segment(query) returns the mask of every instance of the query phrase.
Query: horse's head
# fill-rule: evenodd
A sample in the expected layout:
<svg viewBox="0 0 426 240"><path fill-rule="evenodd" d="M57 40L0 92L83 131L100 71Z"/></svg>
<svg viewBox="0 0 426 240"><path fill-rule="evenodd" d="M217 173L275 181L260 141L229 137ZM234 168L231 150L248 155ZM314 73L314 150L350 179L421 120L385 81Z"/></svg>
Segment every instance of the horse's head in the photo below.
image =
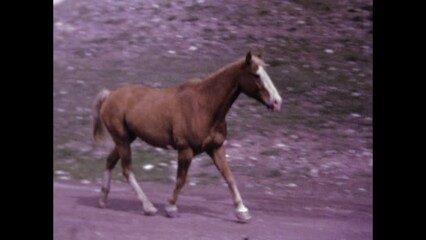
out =
<svg viewBox="0 0 426 240"><path fill-rule="evenodd" d="M282 103L282 99L275 87L273 83L267 73L265 69L265 64L261 58L261 55L257 56L252 56L251 52L248 52L242 67L242 73L239 80L240 87L243 92L250 97L254 98L262 103L267 106L268 109L275 110L279 110Z"/></svg>

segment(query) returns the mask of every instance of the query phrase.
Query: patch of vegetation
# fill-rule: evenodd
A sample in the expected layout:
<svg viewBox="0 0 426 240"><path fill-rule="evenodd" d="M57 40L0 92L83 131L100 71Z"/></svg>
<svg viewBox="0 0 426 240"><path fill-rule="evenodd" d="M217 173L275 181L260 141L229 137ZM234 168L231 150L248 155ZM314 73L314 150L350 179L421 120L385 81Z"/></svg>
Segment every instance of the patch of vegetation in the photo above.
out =
<svg viewBox="0 0 426 240"><path fill-rule="evenodd" d="M280 170L276 169L273 169L266 171L264 174L265 177L273 178L280 177L282 176L282 172L281 174Z"/></svg>
<svg viewBox="0 0 426 240"><path fill-rule="evenodd" d="M102 178L105 167L107 154L106 156L98 158L91 158L78 151L74 151L70 149L63 149L59 150L55 150L54 157L54 166L55 170L59 169L68 172L72 179L83 180L81 179L94 180L97 178ZM163 182L167 181L168 172L167 168L158 167L157 164L161 162L166 162L167 158L155 152L135 150L132 153L132 167L134 172L137 177L138 181L156 181ZM119 161L113 171L113 179L123 180L121 165ZM143 170L143 165L150 164L154 165L154 168L149 170ZM72 161L67 161L67 159L72 159Z"/></svg>
<svg viewBox="0 0 426 240"><path fill-rule="evenodd" d="M260 155L267 156L275 156L279 155L280 151L279 149L270 149L268 150L267 150L260 152Z"/></svg>

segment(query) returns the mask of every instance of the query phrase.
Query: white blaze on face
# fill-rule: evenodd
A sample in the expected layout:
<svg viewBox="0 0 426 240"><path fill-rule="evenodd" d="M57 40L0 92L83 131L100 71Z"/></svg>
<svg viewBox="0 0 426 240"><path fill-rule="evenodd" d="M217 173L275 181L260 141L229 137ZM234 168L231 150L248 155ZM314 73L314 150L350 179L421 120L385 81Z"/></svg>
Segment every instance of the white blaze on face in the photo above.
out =
<svg viewBox="0 0 426 240"><path fill-rule="evenodd" d="M273 83L267 73L262 66L259 65L258 68L257 72L256 72L259 76L269 94L271 103L274 103L275 101L281 103L282 101L281 97L275 87Z"/></svg>

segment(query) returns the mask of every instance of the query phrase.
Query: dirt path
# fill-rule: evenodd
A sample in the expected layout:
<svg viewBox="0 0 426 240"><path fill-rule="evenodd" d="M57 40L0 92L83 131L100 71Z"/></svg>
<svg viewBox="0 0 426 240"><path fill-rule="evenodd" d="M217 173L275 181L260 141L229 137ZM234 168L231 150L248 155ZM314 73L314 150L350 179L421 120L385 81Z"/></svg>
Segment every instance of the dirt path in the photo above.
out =
<svg viewBox="0 0 426 240"><path fill-rule="evenodd" d="M325 239L372 239L370 206L345 202L324 202L320 200L299 199L281 195L268 196L259 192L242 189L242 193L253 217L252 221L247 224L239 224L234 221L233 211L226 187L206 186L189 186L185 188L180 199L180 216L174 219L166 218L162 208L172 186L154 183L144 183L143 187L156 206L160 209L159 214L153 217L149 217L142 214L140 205L126 183L114 183L110 196L108 209L100 209L96 206L99 186L90 184L84 185L70 182L54 181L54 239L58 240L79 239L136 239L140 240L147 239L186 239L290 239L318 240ZM316 207L308 207L307 201L315 202Z"/></svg>

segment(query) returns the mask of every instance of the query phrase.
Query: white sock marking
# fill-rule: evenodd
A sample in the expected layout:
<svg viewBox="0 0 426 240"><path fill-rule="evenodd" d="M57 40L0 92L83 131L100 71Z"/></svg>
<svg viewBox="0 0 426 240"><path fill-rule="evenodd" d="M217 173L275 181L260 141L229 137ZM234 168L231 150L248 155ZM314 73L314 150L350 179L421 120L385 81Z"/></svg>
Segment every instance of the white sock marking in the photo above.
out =
<svg viewBox="0 0 426 240"><path fill-rule="evenodd" d="M104 188L109 190L110 188L111 175L111 171L110 170L106 170L104 173L103 186Z"/></svg>
<svg viewBox="0 0 426 240"><path fill-rule="evenodd" d="M129 182L131 186L132 186L135 191L137 195L139 200L144 204L149 201L147 197L140 187L135 178L133 173L130 173L129 176Z"/></svg>

